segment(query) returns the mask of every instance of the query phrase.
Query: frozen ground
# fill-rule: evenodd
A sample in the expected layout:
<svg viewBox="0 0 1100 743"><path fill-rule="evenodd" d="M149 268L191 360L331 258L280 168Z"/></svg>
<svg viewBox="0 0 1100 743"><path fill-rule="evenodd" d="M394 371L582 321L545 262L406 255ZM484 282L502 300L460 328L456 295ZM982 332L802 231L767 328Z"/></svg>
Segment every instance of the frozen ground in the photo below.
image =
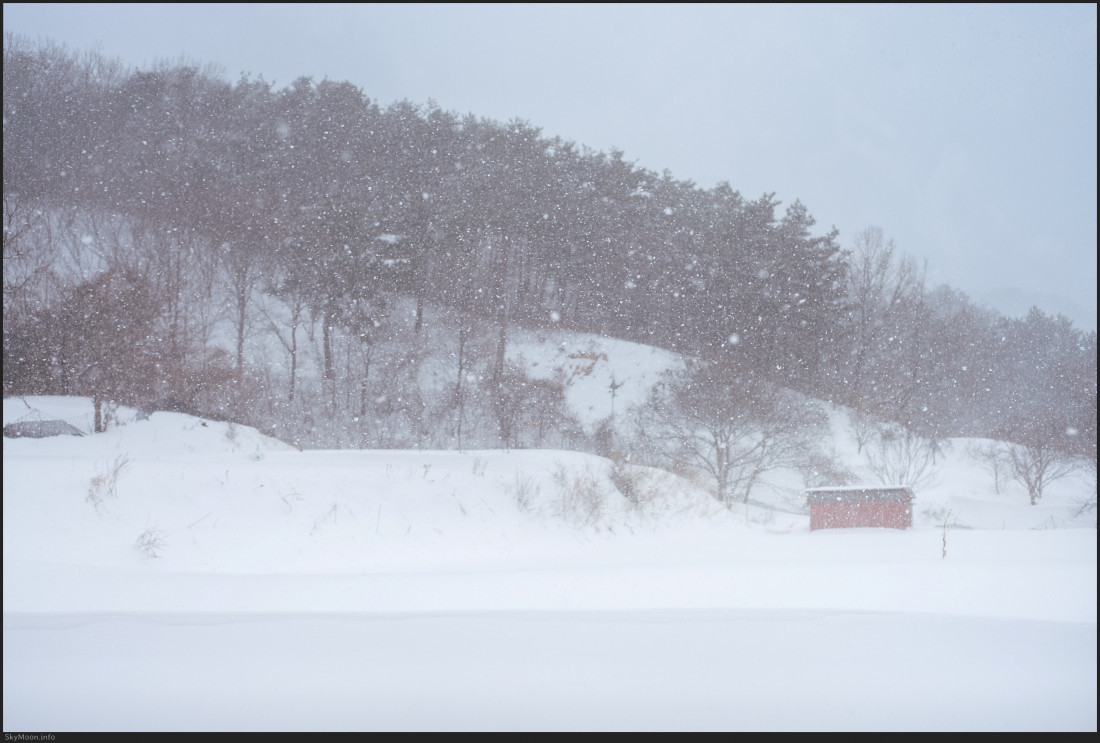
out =
<svg viewBox="0 0 1100 743"><path fill-rule="evenodd" d="M919 492L914 529L809 531L794 473L777 473L758 497L781 510L754 506L725 510L689 483L652 469L633 471L650 498L634 509L610 485L607 460L565 451L299 451L249 429L162 412L143 420L123 409L121 425L99 436L4 440L4 731L134 730L1096 730L1096 515L1077 513L1094 484L1083 476L1062 480L1033 508L1019 489L995 494L991 476L967 456L967 441L953 441L935 484ZM546 338L525 350L527 364L588 363L570 354L605 353L588 373L574 374L569 401L593 420L606 416L608 365L654 369L652 350L623 343L573 349ZM83 398L5 399L4 421L60 418L88 430L92 406ZM856 470L860 467L837 410L832 448ZM602 494L598 510L579 508L570 495L586 489Z"/></svg>

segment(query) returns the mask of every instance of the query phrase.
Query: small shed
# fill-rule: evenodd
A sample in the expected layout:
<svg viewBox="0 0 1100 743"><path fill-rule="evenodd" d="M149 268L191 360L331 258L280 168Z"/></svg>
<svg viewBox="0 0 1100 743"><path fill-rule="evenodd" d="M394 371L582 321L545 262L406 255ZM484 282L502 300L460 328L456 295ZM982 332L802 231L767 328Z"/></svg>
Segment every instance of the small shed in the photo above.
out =
<svg viewBox="0 0 1100 743"><path fill-rule="evenodd" d="M810 529L874 527L905 529L912 527L912 504L914 497L912 490L906 487L827 487L806 490L810 513Z"/></svg>

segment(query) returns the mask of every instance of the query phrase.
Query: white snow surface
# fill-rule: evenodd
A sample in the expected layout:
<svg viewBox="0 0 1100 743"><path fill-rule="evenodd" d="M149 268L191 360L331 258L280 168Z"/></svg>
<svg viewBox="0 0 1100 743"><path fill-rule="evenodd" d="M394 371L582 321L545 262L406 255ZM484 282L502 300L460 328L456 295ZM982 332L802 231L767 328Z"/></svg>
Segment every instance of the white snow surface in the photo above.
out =
<svg viewBox="0 0 1100 743"><path fill-rule="evenodd" d="M774 473L749 505L726 509L693 483L655 469L631 469L650 500L635 508L611 484L608 459L567 451L301 451L246 427L159 411L142 420L134 410L120 409L116 426L99 435L3 440L4 726L5 732L111 731L560 730L1097 730L1096 511L1078 513L1096 484L1083 474L1054 483L1037 506L1015 485L995 492L991 475L968 454L968 441L952 441L934 485L918 490L913 529L810 530L797 473ZM610 415L609 381L618 380L617 415L677 358L636 344L564 335L527 338L519 356L536 370L574 363L567 399L588 426ZM61 419L90 432L92 408L87 398L5 398L4 421ZM832 450L856 472L863 472L840 410L834 410ZM603 495L599 512L569 509L567 496L585 490Z"/></svg>

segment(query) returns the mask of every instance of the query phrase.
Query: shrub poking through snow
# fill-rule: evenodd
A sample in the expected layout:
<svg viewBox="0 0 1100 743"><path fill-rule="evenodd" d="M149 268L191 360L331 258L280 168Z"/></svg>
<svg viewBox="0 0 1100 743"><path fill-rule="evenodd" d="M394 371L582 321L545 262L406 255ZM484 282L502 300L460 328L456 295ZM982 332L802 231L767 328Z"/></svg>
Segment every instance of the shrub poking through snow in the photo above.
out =
<svg viewBox="0 0 1100 743"><path fill-rule="evenodd" d="M165 533L154 527L149 527L142 532L134 543L134 548L146 558L149 559L159 558L165 547Z"/></svg>
<svg viewBox="0 0 1100 743"><path fill-rule="evenodd" d="M119 479L130 463L128 456L124 454L118 456L112 465L105 466L91 478L86 498L86 502L90 503L98 512L103 503L104 496L117 498L117 488Z"/></svg>
<svg viewBox="0 0 1100 743"><path fill-rule="evenodd" d="M587 468L582 472L570 471L563 465L559 464L551 476L559 491L559 496L556 502L556 515L566 521L579 526L595 526L603 517L606 505L607 495L596 476Z"/></svg>
<svg viewBox="0 0 1100 743"><path fill-rule="evenodd" d="M523 512L531 512L534 508L534 503L540 491L540 486L538 486L530 476L520 473L516 473L513 483L509 486L515 499L517 505Z"/></svg>

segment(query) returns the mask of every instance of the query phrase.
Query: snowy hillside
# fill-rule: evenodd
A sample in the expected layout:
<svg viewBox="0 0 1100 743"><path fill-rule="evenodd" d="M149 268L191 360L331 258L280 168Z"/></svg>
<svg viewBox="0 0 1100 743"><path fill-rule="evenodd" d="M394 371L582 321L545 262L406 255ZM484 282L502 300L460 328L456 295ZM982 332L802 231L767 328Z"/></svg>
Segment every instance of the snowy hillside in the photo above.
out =
<svg viewBox="0 0 1100 743"><path fill-rule="evenodd" d="M808 730L841 729L1095 730L1096 726L1096 512L1081 508L1096 486L1083 473L1052 483L1037 507L1011 482L997 493L988 470L969 455L975 442L951 440L932 484L918 490L913 530L854 529L810 532L799 472L773 472L747 505L722 508L703 488L669 473L569 451L302 451L246 427L173 413L118 410L116 426L99 435L4 439L4 717L6 730L458 730ZM611 380L616 380L615 414L622 415L677 358L637 344L545 334L521 338L514 353L531 374L566 375L568 401L586 427L611 416ZM92 403L80 398L5 399L4 422L62 420L89 432ZM867 476L842 409L831 412L831 449L851 472Z"/></svg>
<svg viewBox="0 0 1100 743"><path fill-rule="evenodd" d="M543 331L522 333L511 346L512 359L533 379L552 379L559 375L564 375L567 401L572 412L590 431L617 412L621 418L633 405L644 401L650 389L665 371L683 367L678 355L655 347L588 334Z"/></svg>

